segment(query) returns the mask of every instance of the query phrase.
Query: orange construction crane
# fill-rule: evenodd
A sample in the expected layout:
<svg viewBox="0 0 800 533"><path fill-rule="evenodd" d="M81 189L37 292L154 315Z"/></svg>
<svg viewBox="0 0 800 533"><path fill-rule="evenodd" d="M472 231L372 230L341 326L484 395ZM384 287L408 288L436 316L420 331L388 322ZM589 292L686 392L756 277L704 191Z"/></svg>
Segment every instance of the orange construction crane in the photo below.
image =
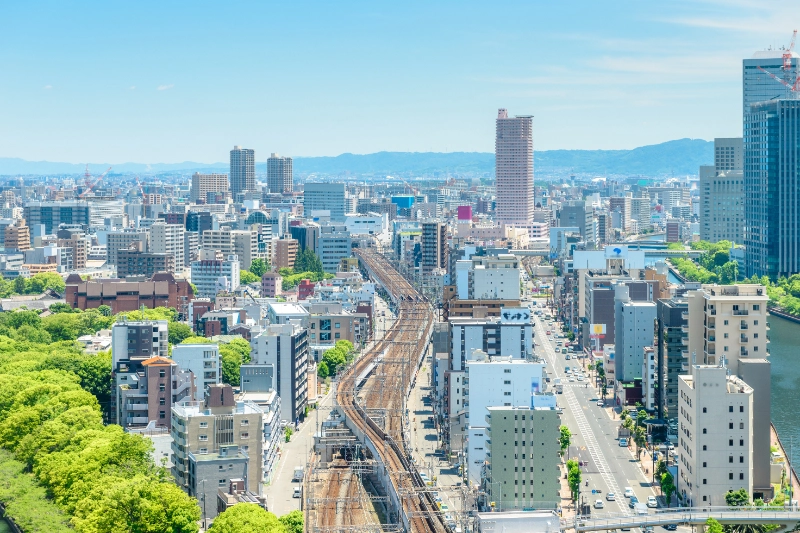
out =
<svg viewBox="0 0 800 533"><path fill-rule="evenodd" d="M784 72L783 77L781 78L759 66L757 68L795 93L800 92L800 73L796 72L792 74L792 68L793 50L796 42L797 30L794 30L789 46L783 50L782 58L783 64L781 68Z"/></svg>
<svg viewBox="0 0 800 533"><path fill-rule="evenodd" d="M86 181L86 188L77 198L82 198L84 197L95 188L110 171L113 167L110 167L98 177L96 179L94 182L90 182L92 177L88 170L88 163L86 169L84 176Z"/></svg>

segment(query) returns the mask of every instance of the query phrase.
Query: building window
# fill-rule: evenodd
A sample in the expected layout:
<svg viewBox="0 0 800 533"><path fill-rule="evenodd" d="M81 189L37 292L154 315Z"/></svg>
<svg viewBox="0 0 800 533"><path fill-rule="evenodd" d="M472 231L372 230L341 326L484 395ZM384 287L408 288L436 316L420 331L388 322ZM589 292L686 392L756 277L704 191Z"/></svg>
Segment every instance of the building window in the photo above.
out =
<svg viewBox="0 0 800 533"><path fill-rule="evenodd" d="M703 485L707 484L707 479L704 478L702 482L702 484L705 484Z"/></svg>
<svg viewBox="0 0 800 533"><path fill-rule="evenodd" d="M199 425L200 428L207 428L208 426L208 422L200 422Z"/></svg>
<svg viewBox="0 0 800 533"><path fill-rule="evenodd" d="M733 439L729 439L729 446L733 446Z"/></svg>
<svg viewBox="0 0 800 533"><path fill-rule="evenodd" d="M733 463L733 456L729 456L729 463Z"/></svg>
<svg viewBox="0 0 800 533"><path fill-rule="evenodd" d="M703 413L707 413L707 408L705 407L703 407L702 410Z"/></svg>
<svg viewBox="0 0 800 533"><path fill-rule="evenodd" d="M247 432L243 432L240 434L240 438L243 439L248 439L249 437L249 433Z"/></svg>
<svg viewBox="0 0 800 533"><path fill-rule="evenodd" d="M760 309L760 305L758 304L754 304L753 306L753 310L755 311L759 311Z"/></svg>
<svg viewBox="0 0 800 533"><path fill-rule="evenodd" d="M707 434L707 428L703 428L702 432L703 434Z"/></svg>
<svg viewBox="0 0 800 533"><path fill-rule="evenodd" d="M707 462L703 462L702 465L704 468L707 467Z"/></svg>
<svg viewBox="0 0 800 533"><path fill-rule="evenodd" d="M242 419L241 422L241 426L248 426L249 424L249 420L247 419Z"/></svg>
<svg viewBox="0 0 800 533"><path fill-rule="evenodd" d="M218 485L221 486L225 486L227 482L225 479L221 479L218 481Z"/></svg>
<svg viewBox="0 0 800 533"><path fill-rule="evenodd" d="M159 377L164 378L165 376L165 370L160 370L159 373Z"/></svg>
<svg viewBox="0 0 800 533"><path fill-rule="evenodd" d="M164 399L163 397L159 399L159 405L165 405L166 401L165 403L165 397Z"/></svg>
<svg viewBox="0 0 800 533"><path fill-rule="evenodd" d="M707 445L703 445L703 451L706 451L707 449Z"/></svg>
<svg viewBox="0 0 800 533"><path fill-rule="evenodd" d="M199 441L206 441L208 440L208 436L206 435L199 435L198 438Z"/></svg>
<svg viewBox="0 0 800 533"><path fill-rule="evenodd" d="M744 463L744 457L742 456L739 457L739 462L742 463Z"/></svg>
<svg viewBox="0 0 800 533"><path fill-rule="evenodd" d="M742 439L740 439L740 446L744 446L744 440Z"/></svg>
<svg viewBox="0 0 800 533"><path fill-rule="evenodd" d="M729 473L729 480L733 480L734 479L733 477L733 473L731 473L733 472Z"/></svg>
<svg viewBox="0 0 800 533"><path fill-rule="evenodd" d="M160 419L164 419L166 418L166 414L165 411L161 410L163 411L159 411L159 417Z"/></svg>
<svg viewBox="0 0 800 533"><path fill-rule="evenodd" d="M208 449L206 448L200 448L199 450L199 454L206 454L208 453Z"/></svg>
<svg viewBox="0 0 800 533"><path fill-rule="evenodd" d="M744 412L744 408L743 406L739 406L739 410L740 414L742 412Z"/></svg>
<svg viewBox="0 0 800 533"><path fill-rule="evenodd" d="M336 322L338 323L334 323L334 328L336 329L340 329L340 323Z"/></svg>
<svg viewBox="0 0 800 533"><path fill-rule="evenodd" d="M704 495L702 498L703 501L707 501L707 496Z"/></svg>
<svg viewBox="0 0 800 533"><path fill-rule="evenodd" d="M742 480L744 479L744 475L743 473L739 473L739 479Z"/></svg>
<svg viewBox="0 0 800 533"><path fill-rule="evenodd" d="M729 429L733 429L733 424L731 421L729 424Z"/></svg>
<svg viewBox="0 0 800 533"><path fill-rule="evenodd" d="M733 406L729 406L729 412L733 412Z"/></svg>
<svg viewBox="0 0 800 533"><path fill-rule="evenodd" d="M504 373L511 373L511 370L509 369L504 369Z"/></svg>
<svg viewBox="0 0 800 533"><path fill-rule="evenodd" d="M163 383L162 382L159 386L160 393L165 391L165 384Z"/></svg>
<svg viewBox="0 0 800 533"><path fill-rule="evenodd" d="M510 385L511 383L511 381L509 380L504 380L504 385Z"/></svg>

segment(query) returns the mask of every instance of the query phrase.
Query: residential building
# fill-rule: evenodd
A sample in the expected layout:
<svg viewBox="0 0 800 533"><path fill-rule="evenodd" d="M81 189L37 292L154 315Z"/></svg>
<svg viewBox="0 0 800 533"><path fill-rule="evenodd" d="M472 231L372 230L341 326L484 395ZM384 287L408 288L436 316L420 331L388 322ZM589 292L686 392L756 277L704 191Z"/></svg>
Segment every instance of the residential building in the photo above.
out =
<svg viewBox="0 0 800 533"><path fill-rule="evenodd" d="M309 344L316 346L331 346L340 340L346 340L357 346L367 340L369 331L369 317L363 313L343 313L339 304L339 312L325 312L315 313L312 305L312 313L308 318Z"/></svg>
<svg viewBox="0 0 800 533"><path fill-rule="evenodd" d="M141 243L139 250L145 252L149 250L149 232L146 230L130 229L125 229L121 231L111 232L107 233L107 244L106 248L107 256L106 260L109 265L118 265L118 252L121 250L128 250L133 243Z"/></svg>
<svg viewBox="0 0 800 533"><path fill-rule="evenodd" d="M178 344L173 347L171 358L184 370L189 371L193 374L195 395L191 400L202 401L205 397L206 390L211 386L221 383L221 362L218 344L192 344Z"/></svg>
<svg viewBox="0 0 800 533"><path fill-rule="evenodd" d="M17 219L14 224L6 226L4 232L4 236L5 250L11 252L22 252L31 249L30 229L27 225L24 219Z"/></svg>
<svg viewBox="0 0 800 533"><path fill-rule="evenodd" d="M352 256L352 237L345 231L343 227L327 226L323 226L317 240L317 246L316 253L319 257L323 266L323 270L327 273L335 273L342 259Z"/></svg>
<svg viewBox="0 0 800 533"><path fill-rule="evenodd" d="M110 306L114 315L126 311L134 311L144 307L150 309L158 307L173 307L184 317L188 312L188 304L194 295L191 284L185 280L178 280L170 273L156 273L148 282L128 282L118 279L83 280L78 274L71 274L66 278L65 302L73 308L82 310L96 309L103 305Z"/></svg>
<svg viewBox="0 0 800 533"><path fill-rule="evenodd" d="M247 191L256 191L255 168L255 161L254 150L250 149L244 149L239 146L235 146L230 152L230 190L233 195Z"/></svg>
<svg viewBox="0 0 800 533"><path fill-rule="evenodd" d="M651 346L645 346L643 351L641 375L642 379L642 404L645 410L651 413L654 412L656 405L656 390L658 383L656 372L655 349Z"/></svg>
<svg viewBox="0 0 800 533"><path fill-rule="evenodd" d="M487 455L485 477L482 482L487 501L494 502L495 510L502 511L549 508L556 509L560 504L560 453L559 438L561 421L556 409L555 400L552 394L546 395L537 394L531 396L531 400L520 406L487 406L486 424L486 445ZM553 398L550 402L540 400Z"/></svg>
<svg viewBox="0 0 800 533"><path fill-rule="evenodd" d="M448 269L448 256L449 248L447 242L447 226L446 222L432 221L422 223L422 233L421 246L422 252L421 267L423 274L427 274L436 269Z"/></svg>
<svg viewBox="0 0 800 533"><path fill-rule="evenodd" d="M690 364L721 365L753 387L753 443L752 478L754 494L770 499L772 492L769 480L771 399L770 363L767 359L769 352L767 303L769 298L763 285L702 285L700 290L690 291L686 294L688 313L688 334L685 344L687 348L685 355Z"/></svg>
<svg viewBox="0 0 800 533"><path fill-rule="evenodd" d="M251 341L253 348L251 355L252 364L271 365L275 368L274 387L281 399L281 418L292 423L305 416L305 407L308 401L307 379L308 361L308 332L304 327L297 323L267 325L266 330Z"/></svg>
<svg viewBox="0 0 800 533"><path fill-rule="evenodd" d="M534 363L523 360L515 360L509 357L489 357L476 353L477 360L468 361L465 368L466 372L460 398L461 402L460 410L466 410L468 427L467 450L468 472L471 483L480 483L487 458L486 441L490 436L486 433L489 423L486 418L488 407L533 406L532 395L545 391L545 384L543 376L544 363ZM551 393L552 404L555 408L555 398Z"/></svg>
<svg viewBox="0 0 800 533"><path fill-rule="evenodd" d="M232 291L240 286L240 264L237 256L232 254L223 259L222 254L203 250L196 261L191 262L191 282L196 286L199 296L215 298L217 293L221 291Z"/></svg>
<svg viewBox="0 0 800 533"><path fill-rule="evenodd" d="M183 272L185 264L185 229L183 225L177 224L170 224L157 222L150 227L150 234L149 251L155 253L171 254L175 259L175 271L179 272Z"/></svg>
<svg viewBox="0 0 800 533"><path fill-rule="evenodd" d="M236 402L231 385L224 384L208 387L204 402L188 401L172 407L171 434L173 438L172 453L172 473L176 483L192 497L205 497L206 501L216 501L217 489L228 485L233 478L244 479L246 489L260 494L263 475L262 458L263 444L263 411L254 403L247 401ZM217 514L216 506L206 505L206 518L213 518Z"/></svg>
<svg viewBox="0 0 800 533"><path fill-rule="evenodd" d="M240 401L250 401L256 404L263 412L264 433L263 456L263 478L265 483L271 482L275 473L278 462L281 444L285 441L285 434L280 425L281 416L281 400L273 386L273 376L274 368L270 365L256 365L246 364L240 366L240 378L242 391L237 398Z"/></svg>
<svg viewBox="0 0 800 533"><path fill-rule="evenodd" d="M800 205L796 192L800 186L800 168L795 162L797 145L800 141L800 99L781 99L752 105L745 116L744 133L745 158L744 179L744 214L745 276L767 276L772 280L800 272L800 240L797 236L797 215Z"/></svg>
<svg viewBox="0 0 800 533"><path fill-rule="evenodd" d="M656 387L656 400L657 418L677 420L678 414L678 395L679 375L683 373L683 369L689 362L684 356L683 352L685 348L683 343L688 331L687 321L685 315L689 315L686 299L676 297L669 299L657 299L657 320L655 336L657 382Z"/></svg>
<svg viewBox="0 0 800 533"><path fill-rule="evenodd" d="M581 236L585 241L596 242L596 236L593 231L593 211L591 205L584 201L569 201L564 203L561 208L559 214L559 226L570 227L577 227Z"/></svg>
<svg viewBox="0 0 800 533"><path fill-rule="evenodd" d="M288 193L292 192L293 188L292 161L292 157L282 157L276 153L272 153L270 157L267 161L267 182L269 193Z"/></svg>
<svg viewBox="0 0 800 533"><path fill-rule="evenodd" d="M116 423L127 428L153 426L163 428L170 427L170 409L175 404L191 398L194 392L191 373L183 370L171 359L161 356L153 356L136 365L118 364L113 374L115 381L115 389L112 402L116 404L115 417Z"/></svg>
<svg viewBox="0 0 800 533"><path fill-rule="evenodd" d="M632 198L630 203L631 207L631 219L637 221L637 228L639 233L652 228L651 217L651 202L649 196L646 197Z"/></svg>
<svg viewBox="0 0 800 533"><path fill-rule="evenodd" d="M520 261L512 254L501 254L494 256L486 256L474 257L472 261L472 270L469 279L470 284L468 294L470 299L493 299L512 300L519 299L521 295L520 282ZM459 286L459 295L461 291Z"/></svg>
<svg viewBox="0 0 800 533"><path fill-rule="evenodd" d="M91 211L96 207L85 200L65 200L61 201L38 201L25 204L24 209L24 218L28 226L44 225L46 234L54 234L61 224L74 224L89 227L91 218Z"/></svg>
<svg viewBox="0 0 800 533"><path fill-rule="evenodd" d="M266 272L262 275L261 284L261 297L279 297L282 293L282 276L275 272Z"/></svg>
<svg viewBox="0 0 800 533"><path fill-rule="evenodd" d="M191 203L205 202L207 198L207 193L227 193L229 190L228 175L221 173L202 174L195 172L192 176L190 199Z"/></svg>
<svg viewBox="0 0 800 533"><path fill-rule="evenodd" d="M712 506L726 507L725 493L745 489L749 495L753 495L753 442L755 413L753 402L753 389L738 377L727 375L728 369L722 365L710 365L692 364L690 368L691 374L679 376L679 419L681 431L678 449L679 455L677 489L683 504L689 507Z"/></svg>
<svg viewBox="0 0 800 533"><path fill-rule="evenodd" d="M498 356L508 356L516 360L524 360L532 358L533 348L533 329L528 308L505 308L499 317L471 318L450 318L451 367L455 370L463 370L467 361L471 358L474 350L480 350L491 357ZM502 314L519 314L522 318L526 313L529 318L505 319Z"/></svg>
<svg viewBox="0 0 800 533"><path fill-rule="evenodd" d="M304 213L306 217L313 217L315 211L326 211L330 212L330 220L339 222L344 221L346 213L345 207L346 187L344 183L307 183L304 186Z"/></svg>
<svg viewBox="0 0 800 533"><path fill-rule="evenodd" d="M628 284L618 283L615 287L615 337L616 359L615 366L617 382L629 382L642 377L642 369L644 348L653 345L654 323L656 316L656 305L651 301L636 301L631 299Z"/></svg>
<svg viewBox="0 0 800 533"><path fill-rule="evenodd" d="M157 273L162 272L175 272L175 258L172 254L160 253L144 252L140 250L141 242L136 242L128 249L121 250L117 251L117 277L122 278L137 276L141 276L150 278Z"/></svg>
<svg viewBox="0 0 800 533"><path fill-rule="evenodd" d="M296 303L269 302L267 310L267 316L270 324L287 324L294 321L307 328L309 313L306 308Z"/></svg>
<svg viewBox="0 0 800 533"><path fill-rule="evenodd" d="M496 124L496 142L495 146L496 166L496 219L498 223L527 225L533 222L534 202L533 194L534 190L532 116L509 117L506 109L499 109Z"/></svg>
<svg viewBox="0 0 800 533"><path fill-rule="evenodd" d="M609 198L609 210L612 214L617 211L620 220L619 225L614 226L623 231L628 231L631 225L632 211L631 198L627 196L623 197L613 197Z"/></svg>
<svg viewBox="0 0 800 533"><path fill-rule="evenodd" d="M242 269L249 269L253 259L259 257L258 246L258 236L257 232L249 230L242 230L221 229L217 230L207 230L202 233L202 247L204 250L220 252L224 256L236 254Z"/></svg>
<svg viewBox="0 0 800 533"><path fill-rule="evenodd" d="M298 251L298 241L291 238L285 238L283 239L276 239L274 242L274 257L273 268L286 268L293 269Z"/></svg>

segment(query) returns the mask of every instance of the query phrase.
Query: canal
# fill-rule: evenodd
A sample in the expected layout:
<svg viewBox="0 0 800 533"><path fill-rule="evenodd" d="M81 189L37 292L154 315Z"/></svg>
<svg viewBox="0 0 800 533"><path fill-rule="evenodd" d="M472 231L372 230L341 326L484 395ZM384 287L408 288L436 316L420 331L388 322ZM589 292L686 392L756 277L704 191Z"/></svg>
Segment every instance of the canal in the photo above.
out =
<svg viewBox="0 0 800 533"><path fill-rule="evenodd" d="M771 415L773 423L784 446L791 455L791 462L797 472L800 464L800 330L800 324L772 315L769 321L770 327L771 397Z"/></svg>

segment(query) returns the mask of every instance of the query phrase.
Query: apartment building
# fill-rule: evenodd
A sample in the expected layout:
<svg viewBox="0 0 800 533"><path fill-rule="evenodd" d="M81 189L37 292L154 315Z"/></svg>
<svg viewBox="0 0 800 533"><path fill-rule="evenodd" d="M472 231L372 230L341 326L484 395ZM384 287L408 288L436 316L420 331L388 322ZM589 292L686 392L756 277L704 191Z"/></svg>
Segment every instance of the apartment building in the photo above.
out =
<svg viewBox="0 0 800 533"><path fill-rule="evenodd" d="M261 365L272 365L275 370L274 387L281 399L281 418L292 423L305 415L305 407L308 401L308 330L297 323L286 323L269 325L264 332L252 339L251 344L253 348L251 355L251 363Z"/></svg>
<svg viewBox="0 0 800 533"><path fill-rule="evenodd" d="M149 232L145 230L126 229L116 232L111 232L107 234L107 244L106 249L107 255L106 260L109 265L118 265L118 252L121 250L127 250L133 243L140 243L141 247L137 249L145 252L149 250Z"/></svg>
<svg viewBox="0 0 800 533"><path fill-rule="evenodd" d="M298 241L292 238L284 239L277 239L273 241L274 256L273 267L276 268L286 268L293 269L298 251Z"/></svg>
<svg viewBox="0 0 800 533"><path fill-rule="evenodd" d="M255 167L255 157L253 149L244 149L239 146L235 146L230 152L230 189L233 194L241 193L256 190Z"/></svg>
<svg viewBox="0 0 800 533"><path fill-rule="evenodd" d="M687 319L688 313L688 307L685 299L676 297L669 299L660 299L656 302L657 308L657 318L655 339L657 384L656 385L656 400L657 418L662 419L678 419L678 379L688 362L684 357L684 345L683 340L688 331Z"/></svg>
<svg viewBox="0 0 800 533"><path fill-rule="evenodd" d="M521 294L520 279L520 263L516 256L509 254L500 254L495 256L482 256L478 258L473 258L471 272L469 278L468 299L493 299L512 300L519 299Z"/></svg>
<svg viewBox="0 0 800 533"><path fill-rule="evenodd" d="M691 364L691 374L679 376L679 457L677 487L683 504L689 507L712 506L726 506L725 493L743 488L753 496L753 441L755 416L753 402L753 389L741 379L728 375L728 369L721 365Z"/></svg>
<svg viewBox="0 0 800 533"><path fill-rule="evenodd" d="M172 360L180 366L180 368L193 374L195 395L191 400L202 401L205 397L206 389L221 382L221 362L218 344L176 344L172 350Z"/></svg>
<svg viewBox="0 0 800 533"><path fill-rule="evenodd" d="M422 255L420 264L423 274L427 274L436 269L448 269L448 256L449 248L447 244L447 226L446 222L432 221L422 223L421 244Z"/></svg>
<svg viewBox="0 0 800 533"><path fill-rule="evenodd" d="M479 350L491 357L498 356L508 356L516 360L522 360L529 359L533 352L533 327L529 308L507 308L502 310L499 317L468 318L454 317L449 318L450 328L451 364L453 370L463 370L466 362L470 360L474 351ZM503 317L503 314L520 316L516 319Z"/></svg>
<svg viewBox="0 0 800 533"><path fill-rule="evenodd" d="M277 153L272 153L267 162L267 184L269 192L279 194L292 192L293 188L292 157L281 156Z"/></svg>
<svg viewBox="0 0 800 533"><path fill-rule="evenodd" d="M157 222L150 227L150 236L149 251L155 253L167 254L172 255L175 259L175 272L183 272L185 264L185 229L183 225L177 224L169 224L161 222Z"/></svg>
<svg viewBox="0 0 800 533"><path fill-rule="evenodd" d="M229 254L224 260L222 254L209 251L204 249L199 255L198 260L191 262L191 281L197 288L197 295L199 296L215 298L217 293L221 291L232 291L240 286L240 265L237 254Z"/></svg>
<svg viewBox="0 0 800 533"><path fill-rule="evenodd" d="M249 269L253 259L260 257L258 250L258 236L256 232L248 230L239 230L222 229L218 230L207 230L202 233L202 247L204 250L220 252L224 256L236 254L239 261L241 269Z"/></svg>
<svg viewBox="0 0 800 533"><path fill-rule="evenodd" d="M316 252L320 259L323 265L323 270L327 273L335 273L342 259L352 256L352 239L349 233L345 231L343 226L322 226L316 242L317 247Z"/></svg>
<svg viewBox="0 0 800 533"><path fill-rule="evenodd" d="M654 323L656 316L656 304L651 301L636 301L631 299L629 286L624 283L617 283L615 287L615 320L616 374L616 380L620 382L629 382L642 377L642 369L644 348L653 345Z"/></svg>
<svg viewBox="0 0 800 533"><path fill-rule="evenodd" d="M263 476L262 458L263 444L263 411L253 402L246 401L236 402L231 385L224 384L209 386L203 402L187 401L173 407L171 411L172 461L172 474L177 484L192 497L215 501L218 488L228 486L232 479L244 479L246 489L260 494ZM206 518L213 518L217 515L216 506L206 506Z"/></svg>
<svg viewBox="0 0 800 533"><path fill-rule="evenodd" d="M688 322L685 357L689 364L722 365L753 388L753 487L753 494L768 498L772 495L769 473L770 450L771 388L769 355L767 295L763 285L734 285L730 286L702 285L701 289L687 292Z"/></svg>
<svg viewBox="0 0 800 533"><path fill-rule="evenodd" d="M609 198L609 212L613 214L614 212L618 213L620 223L617 227L623 231L628 231L631 225L632 211L631 198L626 196L627 197L613 197Z"/></svg>
<svg viewBox="0 0 800 533"><path fill-rule="evenodd" d="M554 509L560 505L560 453L559 438L561 421L556 409L555 397L551 394L537 394L532 397L531 405L515 406L489 406L485 418L487 424L485 445L488 453L482 483L487 501L494 502L495 510L502 511L549 508Z"/></svg>
<svg viewBox="0 0 800 533"><path fill-rule="evenodd" d="M227 193L229 190L228 178L227 174L218 173L204 174L195 172L192 176L192 181L190 199L191 203L197 203L199 200L205 202L207 198L207 193Z"/></svg>
<svg viewBox="0 0 800 533"><path fill-rule="evenodd" d="M275 272L266 272L262 275L261 284L261 297L276 297L282 295L282 276Z"/></svg>
<svg viewBox="0 0 800 533"><path fill-rule="evenodd" d="M21 252L31 249L30 229L27 225L24 219L17 219L13 224L5 227L4 234L5 250L12 252Z"/></svg>

